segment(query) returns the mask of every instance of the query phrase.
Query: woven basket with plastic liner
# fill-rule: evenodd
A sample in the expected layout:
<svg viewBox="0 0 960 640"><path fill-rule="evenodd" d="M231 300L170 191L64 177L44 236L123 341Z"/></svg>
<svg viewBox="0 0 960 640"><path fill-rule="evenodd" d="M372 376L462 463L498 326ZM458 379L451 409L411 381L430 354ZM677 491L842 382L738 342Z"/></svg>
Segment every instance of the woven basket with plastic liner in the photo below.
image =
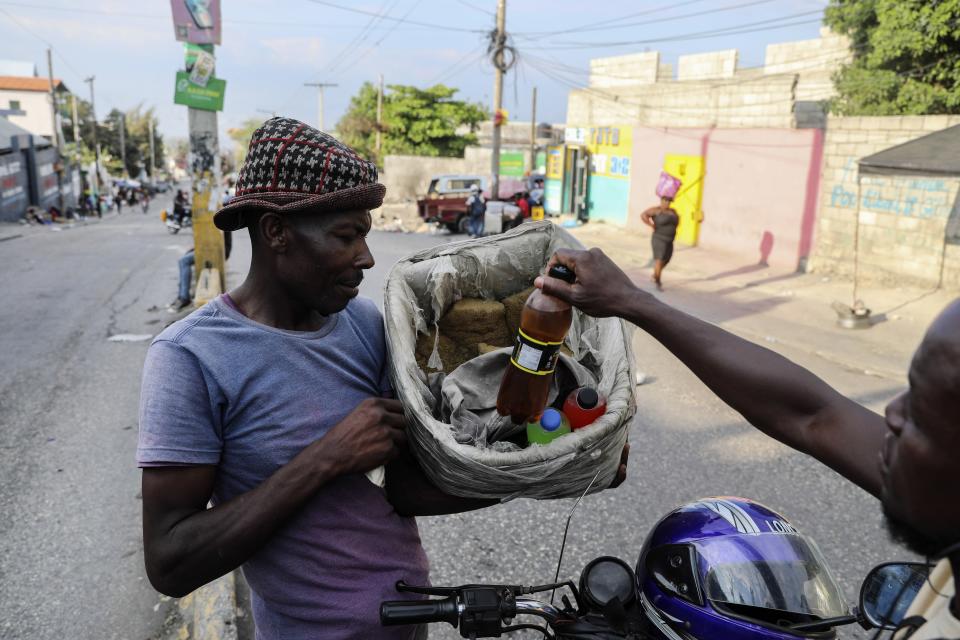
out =
<svg viewBox="0 0 960 640"><path fill-rule="evenodd" d="M607 397L607 412L593 424L543 446L532 446L515 452L458 443L450 425L436 419L436 401L427 372L421 371L414 356L418 333L427 333L458 299L465 298L502 299L530 286L557 248L583 248L573 236L551 222L532 222L497 236L446 244L403 258L389 273L385 294L385 318L391 375L398 398L402 401L409 424L408 434L414 454L434 485L453 495L508 500L519 496L539 499L573 497L582 494L597 475L592 491L601 490L613 482L635 409L631 327L616 318L596 319L574 310L572 325L565 342L575 358L598 378L598 391Z"/></svg>

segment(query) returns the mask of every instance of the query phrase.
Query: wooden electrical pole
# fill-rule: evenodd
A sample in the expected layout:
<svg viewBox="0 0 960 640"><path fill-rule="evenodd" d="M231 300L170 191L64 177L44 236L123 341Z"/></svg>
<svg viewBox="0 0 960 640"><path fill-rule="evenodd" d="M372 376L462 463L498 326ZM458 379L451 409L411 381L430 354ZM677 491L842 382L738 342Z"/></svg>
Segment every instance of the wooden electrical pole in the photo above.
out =
<svg viewBox="0 0 960 640"><path fill-rule="evenodd" d="M318 90L318 130L325 132L324 121L324 89L327 87L335 87L339 85L333 83L313 82L308 82L303 85L308 86L316 87Z"/></svg>
<svg viewBox="0 0 960 640"><path fill-rule="evenodd" d="M499 199L499 183L501 132L500 128L502 119L501 115L503 82L503 78L505 66L504 47L506 39L505 28L505 22L506 0L498 0L496 21L497 27L494 35L493 52L493 61L495 73L494 86L494 93L491 167L492 181L490 195L491 199Z"/></svg>
<svg viewBox="0 0 960 640"><path fill-rule="evenodd" d="M380 159L382 140L382 135L381 131L382 125L382 114L384 83L384 78L382 72L379 76L376 119L376 140L375 145L377 160L380 163Z"/></svg>
<svg viewBox="0 0 960 640"><path fill-rule="evenodd" d="M532 95L532 108L531 115L530 138L530 174L534 173L536 166L536 116L537 94L537 88L533 86Z"/></svg>
<svg viewBox="0 0 960 640"><path fill-rule="evenodd" d="M121 151L122 171L122 175L126 176L127 174L126 156L125 139L125 114L121 113L120 116L120 145Z"/></svg>
<svg viewBox="0 0 960 640"><path fill-rule="evenodd" d="M66 215L65 210L65 201L63 191L63 137L60 129L58 116L59 106L57 97L52 64L52 49L48 47L47 51L48 71L50 91L52 124L52 142L56 152L55 171L57 176L58 196L58 202L60 215Z"/></svg>
<svg viewBox="0 0 960 640"><path fill-rule="evenodd" d="M79 146L80 140L78 116L76 97L72 92L71 95L72 123L74 142L76 146L76 153L79 157Z"/></svg>
<svg viewBox="0 0 960 640"><path fill-rule="evenodd" d="M154 135L154 119L151 114L148 121L149 149L150 158L149 161L149 175L152 182L155 182L155 158Z"/></svg>
<svg viewBox="0 0 960 640"><path fill-rule="evenodd" d="M93 136L93 143L95 154L95 189L99 195L101 187L100 178L100 147L98 141L98 125L96 116L95 101L95 95L94 86L95 76L90 76L84 80L90 85L91 107L91 115L93 126L92 130Z"/></svg>

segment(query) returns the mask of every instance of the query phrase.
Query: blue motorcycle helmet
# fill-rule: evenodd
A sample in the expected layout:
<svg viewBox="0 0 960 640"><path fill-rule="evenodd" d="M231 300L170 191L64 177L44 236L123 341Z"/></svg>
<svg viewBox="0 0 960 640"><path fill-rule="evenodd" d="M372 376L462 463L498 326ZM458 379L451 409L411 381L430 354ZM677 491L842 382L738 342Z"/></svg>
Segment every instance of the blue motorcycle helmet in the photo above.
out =
<svg viewBox="0 0 960 640"><path fill-rule="evenodd" d="M816 621L849 614L849 609L840 589L815 543L802 534L781 515L758 503L742 497L707 498L683 505L665 516L650 532L641 551L636 571L640 601L646 615L663 637L669 640L796 640L800 638L830 639L835 637L835 631L806 632L790 629L791 625Z"/></svg>

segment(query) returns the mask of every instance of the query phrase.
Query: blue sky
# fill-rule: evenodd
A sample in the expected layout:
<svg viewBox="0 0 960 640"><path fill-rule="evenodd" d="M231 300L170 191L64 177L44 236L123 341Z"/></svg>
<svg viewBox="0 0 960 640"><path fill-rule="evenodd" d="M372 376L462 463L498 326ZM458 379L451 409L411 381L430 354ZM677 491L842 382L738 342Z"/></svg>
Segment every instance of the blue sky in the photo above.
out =
<svg viewBox="0 0 960 640"><path fill-rule="evenodd" d="M350 97L365 80L374 81L383 72L386 83L429 85L440 81L460 89L460 96L490 105L493 81L492 67L484 58L487 31L494 26L495 0L223 0L223 44L217 48L217 76L228 81L225 107L220 120L222 130L269 111L316 123L317 90L303 86L304 82L326 81L340 85L326 91L325 115L328 128L343 114ZM762 66L766 44L817 37L824 0L518 0L507 0L507 27L521 59L504 82L504 105L513 119L529 120L531 87L539 88L538 121L563 122L570 85L585 85L590 58L659 49L662 62L675 62L678 55L734 48L740 51L740 66ZM186 108L172 104L174 72L183 66L183 45L174 39L169 0L86 0L82 3L65 0L0 1L0 58L32 61L46 75L46 42L53 44L55 73L73 90L86 97L85 75L96 75L98 115L136 105L156 106L162 133L168 137L185 137L187 128ZM754 24L751 32L709 37L713 31ZM334 8L331 4L372 13L368 15Z"/></svg>

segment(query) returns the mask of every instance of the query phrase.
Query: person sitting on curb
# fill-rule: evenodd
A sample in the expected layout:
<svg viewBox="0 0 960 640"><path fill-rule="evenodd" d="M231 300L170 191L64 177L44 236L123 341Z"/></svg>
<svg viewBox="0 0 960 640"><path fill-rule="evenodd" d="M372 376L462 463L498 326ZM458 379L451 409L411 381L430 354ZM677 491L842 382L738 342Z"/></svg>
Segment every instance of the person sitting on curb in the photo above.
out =
<svg viewBox="0 0 960 640"><path fill-rule="evenodd" d="M546 294L560 298L595 317L617 316L632 322L666 347L727 404L759 430L789 446L819 460L881 501L887 527L893 538L915 552L941 562L906 616L920 615L926 621L910 636L911 640L960 639L960 602L955 595L960 577L960 487L956 471L960 447L960 299L955 300L932 322L910 364L908 389L891 401L882 417L836 391L808 371L777 354L673 308L638 288L600 249L585 251L558 250L549 263L566 265L576 273L575 284L544 276L534 282Z"/></svg>
<svg viewBox="0 0 960 640"><path fill-rule="evenodd" d="M489 506L494 501L452 497L433 487L407 448L406 423L400 402L391 397L383 319L373 301L357 296L364 272L375 264L366 240L371 227L370 210L380 206L385 195L375 165L330 136L291 118L270 118L253 134L233 199L215 214L214 224L226 231L248 227L253 250L246 281L163 331L149 347L144 367L137 460L142 470L144 549L148 577L157 590L177 598L241 566L249 586L258 639L301 638L348 639L412 637L409 627L381 628L377 611L382 600L420 597L395 591L396 581L428 584L428 563L413 516L452 513ZM386 464L384 489L374 471ZM616 482L621 482L626 472L625 456Z"/></svg>
<svg viewBox="0 0 960 640"><path fill-rule="evenodd" d="M192 246L185 254L178 259L178 295L176 299L168 305L168 311L172 313L179 312L191 304L190 287L193 280L193 269L195 265L195 250ZM224 261L228 260L230 256L232 248L232 233L229 231L223 231L224 243Z"/></svg>

